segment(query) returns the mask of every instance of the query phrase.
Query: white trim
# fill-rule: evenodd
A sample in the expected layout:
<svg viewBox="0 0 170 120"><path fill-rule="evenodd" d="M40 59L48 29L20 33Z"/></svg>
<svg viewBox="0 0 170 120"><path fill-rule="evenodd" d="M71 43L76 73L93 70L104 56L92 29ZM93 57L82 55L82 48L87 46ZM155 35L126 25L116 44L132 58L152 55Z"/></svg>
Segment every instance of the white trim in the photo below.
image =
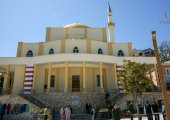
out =
<svg viewBox="0 0 170 120"><path fill-rule="evenodd" d="M33 75L33 73L25 73L25 75Z"/></svg>
<svg viewBox="0 0 170 120"><path fill-rule="evenodd" d="M32 85L32 82L24 82L24 85Z"/></svg>
<svg viewBox="0 0 170 120"><path fill-rule="evenodd" d="M26 71L33 71L33 68L26 68L25 72Z"/></svg>
<svg viewBox="0 0 170 120"><path fill-rule="evenodd" d="M33 80L33 77L25 77L25 80Z"/></svg>
<svg viewBox="0 0 170 120"><path fill-rule="evenodd" d="M31 90L33 88L31 87L24 87L24 90Z"/></svg>

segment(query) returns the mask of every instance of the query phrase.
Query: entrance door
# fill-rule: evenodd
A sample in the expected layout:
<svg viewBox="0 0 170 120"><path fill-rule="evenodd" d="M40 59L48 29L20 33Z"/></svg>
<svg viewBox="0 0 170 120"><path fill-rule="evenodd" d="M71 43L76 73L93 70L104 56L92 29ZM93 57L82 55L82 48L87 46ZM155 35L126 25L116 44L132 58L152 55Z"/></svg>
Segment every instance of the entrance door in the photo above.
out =
<svg viewBox="0 0 170 120"><path fill-rule="evenodd" d="M78 75L72 75L72 92L80 92L80 76Z"/></svg>

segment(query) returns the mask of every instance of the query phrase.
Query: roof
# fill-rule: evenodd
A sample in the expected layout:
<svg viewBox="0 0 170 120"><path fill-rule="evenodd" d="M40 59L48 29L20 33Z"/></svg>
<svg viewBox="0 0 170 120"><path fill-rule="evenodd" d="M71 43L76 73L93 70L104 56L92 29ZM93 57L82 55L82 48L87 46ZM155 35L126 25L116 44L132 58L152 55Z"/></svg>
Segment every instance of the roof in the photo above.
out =
<svg viewBox="0 0 170 120"><path fill-rule="evenodd" d="M90 27L84 24L78 23L73 23L69 24L63 27L66 28L88 28Z"/></svg>

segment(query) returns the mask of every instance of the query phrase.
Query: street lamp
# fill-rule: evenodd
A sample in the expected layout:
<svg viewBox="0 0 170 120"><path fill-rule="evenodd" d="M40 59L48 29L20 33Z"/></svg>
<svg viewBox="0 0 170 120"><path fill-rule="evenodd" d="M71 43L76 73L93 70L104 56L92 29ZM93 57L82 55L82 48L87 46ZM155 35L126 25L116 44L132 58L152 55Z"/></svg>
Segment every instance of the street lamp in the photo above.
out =
<svg viewBox="0 0 170 120"><path fill-rule="evenodd" d="M158 49L156 39L156 31L152 31L152 40L154 48L155 55L157 63L158 71L160 79L162 91L163 98L166 112L167 118L167 120L170 120L170 108L168 100L168 95L167 94L165 81L163 75L163 71L159 56L158 51Z"/></svg>

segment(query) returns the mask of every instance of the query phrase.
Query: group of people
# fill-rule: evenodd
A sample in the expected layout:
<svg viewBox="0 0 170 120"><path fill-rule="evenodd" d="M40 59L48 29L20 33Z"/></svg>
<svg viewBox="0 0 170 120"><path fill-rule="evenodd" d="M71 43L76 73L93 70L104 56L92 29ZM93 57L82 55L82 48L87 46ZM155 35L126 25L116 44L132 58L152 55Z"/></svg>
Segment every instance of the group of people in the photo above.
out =
<svg viewBox="0 0 170 120"><path fill-rule="evenodd" d="M29 112L29 105L27 104L18 104L4 103L0 103L0 112L1 120L3 120L3 118L5 114L16 113Z"/></svg>
<svg viewBox="0 0 170 120"><path fill-rule="evenodd" d="M138 105L139 115L139 119L142 120L142 116L145 115L146 115L147 119L149 120L153 120L153 115L155 119L156 120L160 120L160 117L159 112L161 112L163 116L163 119L166 120L166 113L164 105L164 104L162 101L161 111L159 111L159 107L157 103L155 102L154 102L151 104L147 101L145 105L139 104ZM111 112L112 112L112 116L113 120L120 120L121 116L123 112L122 113L118 105L119 104L114 104L112 107ZM131 102L128 107L131 119L132 120L133 120L133 114L137 113L136 112L135 108L132 102Z"/></svg>
<svg viewBox="0 0 170 120"><path fill-rule="evenodd" d="M160 120L160 117L159 112L161 112L163 116L163 119L165 120L166 116L165 107L164 109L164 104L162 101L161 111L159 111L159 107L157 103L155 102L150 103L148 100L145 105L139 104L138 105L139 115L139 119L142 120L142 116L145 114L148 119L149 120L153 120L153 115L155 119L156 120ZM131 113L131 120L133 120L133 116L132 114L136 113L135 112L134 107L131 106L133 106L132 101L129 105L129 112Z"/></svg>
<svg viewBox="0 0 170 120"><path fill-rule="evenodd" d="M72 107L70 106L65 107L67 108L62 107L60 110L61 120L70 120L70 119L72 112Z"/></svg>

